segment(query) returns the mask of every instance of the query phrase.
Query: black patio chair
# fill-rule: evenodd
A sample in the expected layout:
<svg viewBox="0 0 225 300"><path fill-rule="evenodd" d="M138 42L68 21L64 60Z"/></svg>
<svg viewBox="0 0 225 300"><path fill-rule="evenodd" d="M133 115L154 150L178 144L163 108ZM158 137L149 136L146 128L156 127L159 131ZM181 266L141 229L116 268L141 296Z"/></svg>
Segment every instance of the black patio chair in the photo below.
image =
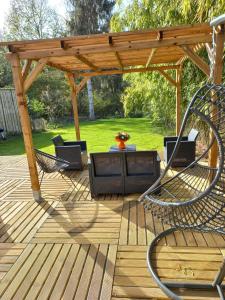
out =
<svg viewBox="0 0 225 300"><path fill-rule="evenodd" d="M225 162L224 164L225 155L225 85L206 84L195 95L188 108L183 121L181 131L170 159L164 171L157 181L140 197L140 201L144 204L145 209L150 211L166 224L171 225L170 229L164 231L155 238L149 247L147 256L148 266L150 272L156 282L169 298L178 300L182 299L169 289L173 287L213 289L217 290L223 300L222 283L225 273L225 263L212 284L199 284L180 282L162 282L154 268L155 262L152 256L154 248L162 238L177 230L194 230L202 232L213 232L225 235ZM211 132L212 139L205 148L200 156L195 159L191 164L171 178L171 166L182 142L182 138L187 122L191 119L195 118L197 122L205 125ZM209 150L217 144L218 156L218 160L215 167L209 167L206 162L206 159L209 155ZM160 189L160 193L155 192Z"/></svg>
<svg viewBox="0 0 225 300"><path fill-rule="evenodd" d="M40 172L41 176L40 185L41 185L45 173L51 173L58 172L66 182L65 176L65 172L69 165L69 162L54 156L41 151L37 149L35 149L35 155L37 163L40 168ZM75 185L72 179L68 176L68 177L73 185L75 186Z"/></svg>
<svg viewBox="0 0 225 300"><path fill-rule="evenodd" d="M196 142L199 132L195 129L191 129L191 130L188 136L182 136L181 143L180 141L179 149L176 154L171 165L171 167L185 167L187 166L195 160L195 156ZM164 137L164 159L167 164L169 161L175 147L178 137L176 136L172 136L168 137Z"/></svg>
<svg viewBox="0 0 225 300"><path fill-rule="evenodd" d="M87 146L86 141L64 141L64 140L61 135L57 135L56 137L52 138L55 148L55 152L56 156L65 160L69 162L69 167L68 165L67 169L74 170L82 170L85 165L87 165Z"/></svg>

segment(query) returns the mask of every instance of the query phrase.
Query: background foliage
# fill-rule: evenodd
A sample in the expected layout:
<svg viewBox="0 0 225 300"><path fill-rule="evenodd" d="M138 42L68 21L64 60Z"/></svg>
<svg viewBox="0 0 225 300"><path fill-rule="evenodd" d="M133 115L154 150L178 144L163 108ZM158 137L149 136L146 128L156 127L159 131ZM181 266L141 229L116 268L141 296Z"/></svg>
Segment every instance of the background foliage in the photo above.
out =
<svg viewBox="0 0 225 300"><path fill-rule="evenodd" d="M214 17L224 13L225 7L225 0L214 1L208 0L176 0L172 1L168 0L133 0L124 8L125 1L120 1L117 1L117 9L111 20L111 27L113 31L134 30L141 29L154 28L184 24L191 24L210 21ZM130 74L123 77L128 84L123 93L122 99L126 116L149 116L155 124L160 124L174 128L175 118L175 88L170 85L162 76L155 72L150 73ZM207 80L206 76L190 61L186 60L183 65L182 86L182 107L183 113L186 108L189 101L199 87L204 84ZM198 54L203 57L207 63L209 63L206 51L202 50ZM175 73L170 73L175 79Z"/></svg>
<svg viewBox="0 0 225 300"><path fill-rule="evenodd" d="M72 34L83 34L96 33L108 31L111 19L111 31L121 31L152 28L209 21L214 17L225 12L225 0L173 0L132 0L128 1L122 0L66 0L67 10L67 15L65 20L59 17L53 9L49 7L47 0L12 0L6 24L7 31L3 33L4 40L54 37ZM175 116L175 89L157 72L131 74L112 76L106 76L92 79L94 106L97 117L121 116L133 117L148 116L154 124L174 128ZM47 67L39 77L28 93L30 113L35 117L43 116L51 121L72 116L69 88L62 72ZM197 88L206 82L206 76L188 60L186 60L183 67L182 88L182 106L183 112ZM12 86L11 68L5 58L4 50L0 49L0 87ZM81 115L88 116L89 107L87 90L85 87L79 96L79 111ZM199 54L209 63L206 51L202 49ZM174 77L175 73L171 70L170 75Z"/></svg>

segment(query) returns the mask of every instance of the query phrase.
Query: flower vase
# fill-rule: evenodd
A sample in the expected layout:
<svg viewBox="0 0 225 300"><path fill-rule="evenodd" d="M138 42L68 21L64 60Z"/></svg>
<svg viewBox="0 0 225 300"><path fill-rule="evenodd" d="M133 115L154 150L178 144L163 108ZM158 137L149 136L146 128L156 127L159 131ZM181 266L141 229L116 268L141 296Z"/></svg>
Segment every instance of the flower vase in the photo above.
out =
<svg viewBox="0 0 225 300"><path fill-rule="evenodd" d="M120 150L124 150L126 147L125 142L122 140L120 140L118 146L118 147Z"/></svg>

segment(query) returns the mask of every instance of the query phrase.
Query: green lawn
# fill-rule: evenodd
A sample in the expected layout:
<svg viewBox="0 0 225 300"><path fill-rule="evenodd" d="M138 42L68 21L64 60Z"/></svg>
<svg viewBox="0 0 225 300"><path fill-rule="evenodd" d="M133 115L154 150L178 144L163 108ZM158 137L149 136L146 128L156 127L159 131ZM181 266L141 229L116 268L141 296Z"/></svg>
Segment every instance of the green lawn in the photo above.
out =
<svg viewBox="0 0 225 300"><path fill-rule="evenodd" d="M80 123L81 139L86 140L88 147L88 152L108 151L110 145L116 144L114 140L114 137L118 131L126 131L132 136L128 143L136 144L138 150L147 150L145 149L160 150L163 146L163 136L168 133L163 130L159 127L155 127L151 124L149 119L143 118L133 118L131 119L105 119L89 122L91 121L85 121ZM56 129L47 130L47 132L37 133L33 133L33 138L35 147L49 153L54 153L54 149L52 143L51 138L58 134L61 134L65 140L75 140L75 132L73 123ZM0 155L9 155L24 154L24 149L23 140L21 136L7 138L7 141L0 141Z"/></svg>

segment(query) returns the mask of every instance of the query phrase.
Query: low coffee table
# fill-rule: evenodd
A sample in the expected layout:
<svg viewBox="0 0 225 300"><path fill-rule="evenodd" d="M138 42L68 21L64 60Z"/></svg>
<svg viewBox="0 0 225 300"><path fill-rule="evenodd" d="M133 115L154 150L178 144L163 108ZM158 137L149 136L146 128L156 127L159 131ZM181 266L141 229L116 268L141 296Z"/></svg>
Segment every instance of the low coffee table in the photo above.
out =
<svg viewBox="0 0 225 300"><path fill-rule="evenodd" d="M114 145L109 148L109 152L115 152L130 151L136 151L136 145L134 144L129 144L131 145L126 145L126 148L123 150L119 149L117 145Z"/></svg>

